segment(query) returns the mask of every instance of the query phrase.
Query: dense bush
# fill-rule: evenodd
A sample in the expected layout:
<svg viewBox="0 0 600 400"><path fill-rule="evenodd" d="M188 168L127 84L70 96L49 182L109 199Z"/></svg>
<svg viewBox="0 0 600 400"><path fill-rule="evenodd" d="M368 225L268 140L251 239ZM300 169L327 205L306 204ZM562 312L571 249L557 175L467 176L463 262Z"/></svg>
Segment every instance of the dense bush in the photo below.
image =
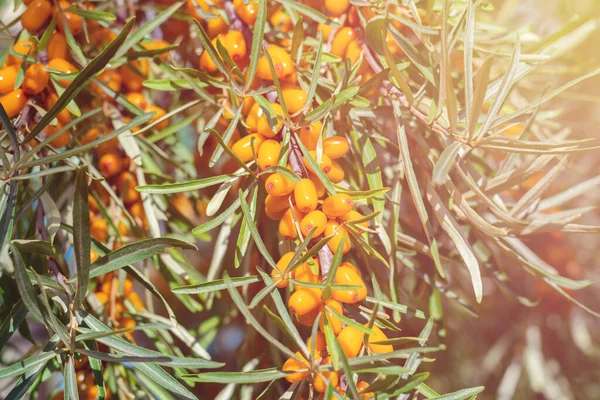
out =
<svg viewBox="0 0 600 400"><path fill-rule="evenodd" d="M573 53L595 32L597 21L591 17L571 19L548 34L534 24L517 30L509 15L518 9L538 23L543 12L510 2L431 0L260 0L114 1L18 0L5 7L0 76L0 251L1 347L0 394L7 398L134 398L463 399L479 397L517 398L593 398L599 396L596 334L598 297L588 290L593 272L584 270L573 237L588 245L597 232L594 191L600 181L594 172L594 138L573 128L582 116L573 90L600 73L592 58L578 59Z"/></svg>

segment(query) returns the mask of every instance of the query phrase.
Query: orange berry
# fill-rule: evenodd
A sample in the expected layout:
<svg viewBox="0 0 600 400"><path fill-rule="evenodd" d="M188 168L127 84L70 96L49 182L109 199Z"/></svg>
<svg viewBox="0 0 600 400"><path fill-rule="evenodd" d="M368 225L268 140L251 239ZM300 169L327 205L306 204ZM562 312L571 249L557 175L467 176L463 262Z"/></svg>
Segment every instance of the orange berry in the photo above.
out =
<svg viewBox="0 0 600 400"><path fill-rule="evenodd" d="M345 262L340 263L340 267L346 267L350 268L355 271L358 276L360 277L361 275L361 273L359 269L353 264L349 262L345 261Z"/></svg>
<svg viewBox="0 0 600 400"><path fill-rule="evenodd" d="M108 226L106 221L102 218L96 218L90 222L90 233L92 237L101 242L105 242L108 238Z"/></svg>
<svg viewBox="0 0 600 400"><path fill-rule="evenodd" d="M295 239L297 236L295 221L299 223L303 218L304 214L294 206L286 210L279 224L279 233L283 238L288 239Z"/></svg>
<svg viewBox="0 0 600 400"><path fill-rule="evenodd" d="M44 90L47 86L49 82L49 74L42 63L34 63L29 66L26 70L24 80L22 86L24 92L29 95L34 95L39 93Z"/></svg>
<svg viewBox="0 0 600 400"><path fill-rule="evenodd" d="M150 42L146 43L141 43L141 46L145 48L147 50L159 50L167 47L171 45L167 41L154 39ZM163 53L158 56L161 60L165 60L168 59L169 53L170 52L167 52Z"/></svg>
<svg viewBox="0 0 600 400"><path fill-rule="evenodd" d="M347 222L362 219L364 218L364 215L363 215L357 211L353 210L351 210L347 213L339 216L339 217L342 221ZM368 227L368 221L364 221L356 225L367 229Z"/></svg>
<svg viewBox="0 0 600 400"><path fill-rule="evenodd" d="M304 315L318 308L322 303L320 297L315 293L305 288L298 288L290 297L288 302L288 306L291 312L297 315Z"/></svg>
<svg viewBox="0 0 600 400"><path fill-rule="evenodd" d="M70 139L70 135L68 130L61 133L56 137L50 141L50 145L57 148L63 147L69 144ZM58 119L56 126L48 125L44 128L45 133L46 137L50 137L63 128L62 123Z"/></svg>
<svg viewBox="0 0 600 400"><path fill-rule="evenodd" d="M370 351L374 353L389 353L394 350L392 345L379 344L375 344L375 342L384 341L388 339L384 332L378 327L374 325L371 329L375 334L368 336L368 344L367 346Z"/></svg>
<svg viewBox="0 0 600 400"><path fill-rule="evenodd" d="M36 46L34 44L31 40L21 40L13 45L12 51L16 54L9 54L7 58L6 65L14 65L21 66L24 60L27 56L33 57L36 50Z"/></svg>
<svg viewBox="0 0 600 400"><path fill-rule="evenodd" d="M204 0L187 0L187 4L186 4L188 12L193 18L197 19L201 19L201 17L195 8L198 7L203 11L208 13L211 9L211 4L218 6L222 5L220 0L212 1L209 3Z"/></svg>
<svg viewBox="0 0 600 400"><path fill-rule="evenodd" d="M237 64L246 56L247 52L247 47L245 39L241 31L236 30L232 30L225 34L222 40L224 46L233 61Z"/></svg>
<svg viewBox="0 0 600 400"><path fill-rule="evenodd" d="M361 301L365 299L367 295L367 289L365 283L357 272L352 268L345 266L339 266L336 271L333 283L337 285L360 286L360 289L332 290L331 295L333 299L343 303L353 304Z"/></svg>
<svg viewBox="0 0 600 400"><path fill-rule="evenodd" d="M105 178L110 178L120 173L123 169L123 162L120 156L114 153L108 153L99 158L99 169L102 174Z"/></svg>
<svg viewBox="0 0 600 400"><path fill-rule="evenodd" d="M52 13L52 5L46 0L35 0L28 5L26 10L21 17L22 26L30 32L33 33L37 32L46 22Z"/></svg>
<svg viewBox="0 0 600 400"><path fill-rule="evenodd" d="M361 400L365 400L370 399L374 397L374 393L370 392L368 393L364 393L370 386L367 382L363 381L358 381L356 385Z"/></svg>
<svg viewBox="0 0 600 400"><path fill-rule="evenodd" d="M326 350L327 345L325 336L323 332L317 331L315 337L315 346L313 354L312 344L313 336L310 336L307 340L306 344L307 348L313 359L317 359L320 354Z"/></svg>
<svg viewBox="0 0 600 400"><path fill-rule="evenodd" d="M66 108L59 112L59 113L57 117L58 121L62 123L64 125L66 125L71 122L72 118L70 113ZM45 100L45 106L48 110L52 107L54 106L58 99L58 95L56 93L52 92L47 95L47 96Z"/></svg>
<svg viewBox="0 0 600 400"><path fill-rule="evenodd" d="M255 1L251 0L250 1L244 0L234 0L233 2L235 11L239 18L246 24L251 26L255 24L258 12L258 5Z"/></svg>
<svg viewBox="0 0 600 400"><path fill-rule="evenodd" d="M328 24L319 23L318 26L318 31L321 32L325 41L328 41L333 30L333 26ZM337 20L337 17L336 19L333 20Z"/></svg>
<svg viewBox="0 0 600 400"><path fill-rule="evenodd" d="M276 29L282 32L290 32L293 30L294 26L293 22L289 15L285 12L283 8L279 7L271 15L269 21L271 26Z"/></svg>
<svg viewBox="0 0 600 400"><path fill-rule="evenodd" d="M294 189L294 198L296 203L296 207L304 213L308 213L315 210L318 204L318 197L315 185L310 179L303 178L296 185Z"/></svg>
<svg viewBox="0 0 600 400"><path fill-rule="evenodd" d="M349 195L341 193L341 194L332 195L325 199L322 206L323 212L330 218L339 217L347 213L352 210L354 203L352 199Z"/></svg>
<svg viewBox="0 0 600 400"><path fill-rule="evenodd" d="M301 316L299 315L296 316L298 323L299 323L304 326L312 327L321 310L320 308L316 308L315 310L306 314Z"/></svg>
<svg viewBox="0 0 600 400"><path fill-rule="evenodd" d="M66 11L65 10L71 7L71 3L65 0L59 0L58 5L59 6L55 9L55 13L58 14L57 19L57 29L64 34L65 30L65 24L74 36L78 34L82 31L83 27L83 18L80 16L72 12Z"/></svg>
<svg viewBox="0 0 600 400"><path fill-rule="evenodd" d="M323 371L319 374L315 373L313 379L312 383L313 387L316 392L323 393L327 390L328 384L325 380L329 381L329 385L333 387L337 386L339 379L338 373L334 371L330 372ZM327 364L331 363L331 357L327 355L321 362L321 364Z"/></svg>
<svg viewBox="0 0 600 400"><path fill-rule="evenodd" d="M201 55L199 60L199 64L200 68L208 72L208 73L212 73L217 72L218 68L216 64L207 51L205 49ZM217 39L222 36L220 35L211 40L211 42L216 50L217 46Z"/></svg>
<svg viewBox="0 0 600 400"><path fill-rule="evenodd" d="M145 107L144 111L147 112L156 112L156 114L151 118L151 122L154 122L158 120L167 114L165 110L160 107L159 107L155 105L149 104ZM159 130L165 129L169 124L169 118L162 120L161 122L154 126L154 129Z"/></svg>
<svg viewBox="0 0 600 400"><path fill-rule="evenodd" d="M255 101L253 97L249 96L243 99L242 104L242 115L247 116L249 115L255 104Z"/></svg>
<svg viewBox="0 0 600 400"><path fill-rule="evenodd" d="M326 171L326 175L332 183L338 183L344 180L345 176L345 172L341 166L337 161L333 160L331 162L331 168L327 173Z"/></svg>
<svg viewBox="0 0 600 400"><path fill-rule="evenodd" d="M292 181L288 179L283 175L278 173L274 173L269 176L265 182L265 188L267 192L271 195L276 196L285 196L290 194L295 190L296 184Z"/></svg>
<svg viewBox="0 0 600 400"><path fill-rule="evenodd" d="M343 324L341 320L330 311L325 308L319 322L319 326L322 331L324 331L324 322L325 320L324 315L326 312L328 322L332 328L335 335L337 335L342 329ZM341 315L343 315L343 307L341 303L333 299L329 299L324 302L325 307L328 307L336 312Z"/></svg>
<svg viewBox="0 0 600 400"><path fill-rule="evenodd" d="M220 16L215 18L211 18L206 21L206 31L208 35L211 39L216 37L222 34L226 34L229 28L229 26L225 20Z"/></svg>
<svg viewBox="0 0 600 400"><path fill-rule="evenodd" d="M66 74L70 74L78 71L77 68L64 59L56 58L49 61L48 66L50 68L61 72ZM63 79L58 82L64 87L68 86L72 81L69 79Z"/></svg>
<svg viewBox="0 0 600 400"><path fill-rule="evenodd" d="M275 126L275 130L272 129L271 122L267 115L263 111L260 107L257 114L256 127L256 131L266 137L270 138L276 136L283 126L283 122L276 117L283 117L283 110L280 105L275 103L276 104L270 104L274 113L275 114L270 117L274 119Z"/></svg>
<svg viewBox="0 0 600 400"><path fill-rule="evenodd" d="M11 65L4 68L0 69L0 94L5 94L10 92L14 90L14 87L19 69L18 65Z"/></svg>
<svg viewBox="0 0 600 400"><path fill-rule="evenodd" d="M133 281L129 278L128 278L123 281L123 296L126 297L130 295L132 293L133 289Z"/></svg>
<svg viewBox="0 0 600 400"><path fill-rule="evenodd" d="M347 358L354 358L359 354L362 347L363 341L364 332L359 329L352 326L346 326L341 330L337 336L338 341L342 350Z"/></svg>
<svg viewBox="0 0 600 400"><path fill-rule="evenodd" d="M348 142L346 138L341 136L334 136L323 140L323 152L332 160L343 157L349 150Z"/></svg>
<svg viewBox="0 0 600 400"><path fill-rule="evenodd" d="M292 272L292 277L296 280L302 282L314 283L318 283L320 279L318 273L314 273L307 262L306 262L295 268ZM307 289L312 289L310 288L304 288Z"/></svg>
<svg viewBox="0 0 600 400"><path fill-rule="evenodd" d="M289 200L289 196L285 195L286 196L275 196L268 194L265 199L265 207L272 212L276 213L284 211L291 207Z"/></svg>
<svg viewBox="0 0 600 400"><path fill-rule="evenodd" d="M126 171L119 174L116 183L117 191L122 198L124 203L128 205L138 202L141 198L140 194L135 188L137 185L137 178L131 173Z"/></svg>
<svg viewBox="0 0 600 400"><path fill-rule="evenodd" d="M16 89L6 94L0 98L0 103L4 108L9 118L13 118L20 114L27 102L27 97L22 89Z"/></svg>
<svg viewBox="0 0 600 400"><path fill-rule="evenodd" d="M319 163L319 167L323 172L327 174L331 169L332 165L332 161L324 152L321 156L321 162ZM303 157L303 162L305 166L310 172L315 173L308 161L308 156ZM313 160L317 160L316 150L310 150L309 155Z"/></svg>
<svg viewBox="0 0 600 400"><path fill-rule="evenodd" d="M327 236L334 235L328 242L328 246L330 247L331 251L335 253L337 249L341 244L342 241L345 237L342 253L345 254L351 249L350 237L346 228L342 226L337 222L333 220L329 220L326 225L324 234Z"/></svg>
<svg viewBox="0 0 600 400"><path fill-rule="evenodd" d="M238 140L232 147L232 152L239 158L244 162L248 162L254 159L254 156L258 154L259 149L266 138L262 135L255 133L246 136Z"/></svg>
<svg viewBox="0 0 600 400"><path fill-rule="evenodd" d="M294 252L289 252L284 254L276 264L277 268L273 270L272 275L274 278L275 276L278 278L285 272L289 265L295 254ZM276 287L282 288L288 286L287 273L286 276Z"/></svg>
<svg viewBox="0 0 600 400"><path fill-rule="evenodd" d="M268 139L260 146L258 154L258 164L259 168L263 170L277 165L280 153L281 148L281 144L274 140Z"/></svg>
<svg viewBox="0 0 600 400"><path fill-rule="evenodd" d="M124 84L128 91L139 92L143 89L143 83L149 71L149 64L148 60L142 59L140 60L136 60L124 65L119 67L119 72L122 78Z"/></svg>
<svg viewBox="0 0 600 400"><path fill-rule="evenodd" d="M284 377L289 382L299 382L303 380L310 375L309 369L310 365L306 359L302 356L300 352L295 353L302 361L297 360L296 358L291 357L286 360L282 367L282 371L287 372L293 372ZM299 372L295 372L292 371L301 371Z"/></svg>
<svg viewBox="0 0 600 400"><path fill-rule="evenodd" d="M325 8L332 16L337 17L341 16L349 10L350 6L350 0L325 0L324 3Z"/></svg>
<svg viewBox="0 0 600 400"><path fill-rule="evenodd" d="M101 304L105 305L108 303L109 299L109 297L107 293L100 291L102 292L96 292L94 293L96 297Z"/></svg>
<svg viewBox="0 0 600 400"><path fill-rule="evenodd" d="M310 212L304 217L300 223L300 227L301 231L304 236L308 236L311 231L313 232L312 238L315 238L319 236L324 232L327 221L327 216L321 211L316 210L311 212Z"/></svg>
<svg viewBox="0 0 600 400"><path fill-rule="evenodd" d="M262 109L258 103L254 102L251 104L253 104L248 113L245 122L246 126L251 130L256 130L258 118L263 113Z"/></svg>
<svg viewBox="0 0 600 400"><path fill-rule="evenodd" d="M322 125L321 121L316 121L309 126L303 127L300 130L299 137L304 146L309 150L315 150L317 146L318 140L322 129Z"/></svg>
<svg viewBox="0 0 600 400"><path fill-rule="evenodd" d="M295 68L292 59L286 50L281 47L274 45L270 45L270 47L266 50L271 58L277 78L282 79L289 79L295 74ZM273 80L269 64L265 56L264 55L259 58L256 75L260 78L266 80Z"/></svg>
<svg viewBox="0 0 600 400"><path fill-rule="evenodd" d="M144 308L144 304L142 300L139 295L135 292L130 292L126 297L127 299L137 311L142 311Z"/></svg>
<svg viewBox="0 0 600 400"><path fill-rule="evenodd" d="M294 114L298 112L304 108L306 104L308 98L307 93L303 90L299 88L291 88L282 90L282 95L288 111L290 114Z"/></svg>
<svg viewBox="0 0 600 400"><path fill-rule="evenodd" d="M148 106L148 103L145 97L142 93L138 92L131 92L127 94L126 93L125 97L128 101L135 105L139 108L143 110Z"/></svg>
<svg viewBox="0 0 600 400"><path fill-rule="evenodd" d="M356 34L352 28L348 27L343 27L337 31L332 41L331 48L331 53L344 59L346 56L347 49L349 45L352 41L356 39Z"/></svg>

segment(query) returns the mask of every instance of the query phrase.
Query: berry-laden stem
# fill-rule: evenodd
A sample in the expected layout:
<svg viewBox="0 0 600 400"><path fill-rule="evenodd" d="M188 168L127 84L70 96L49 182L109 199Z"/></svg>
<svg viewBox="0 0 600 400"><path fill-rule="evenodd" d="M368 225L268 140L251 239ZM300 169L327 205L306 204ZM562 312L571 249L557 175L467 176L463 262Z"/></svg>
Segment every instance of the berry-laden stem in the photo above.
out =
<svg viewBox="0 0 600 400"><path fill-rule="evenodd" d="M292 170L294 173L303 178L308 178L308 172L302 161L302 154L295 135L291 133L289 146L290 150L288 159ZM318 252L321 276L322 276L322 281L326 281L331 265L333 257L333 254L327 245L324 245Z"/></svg>

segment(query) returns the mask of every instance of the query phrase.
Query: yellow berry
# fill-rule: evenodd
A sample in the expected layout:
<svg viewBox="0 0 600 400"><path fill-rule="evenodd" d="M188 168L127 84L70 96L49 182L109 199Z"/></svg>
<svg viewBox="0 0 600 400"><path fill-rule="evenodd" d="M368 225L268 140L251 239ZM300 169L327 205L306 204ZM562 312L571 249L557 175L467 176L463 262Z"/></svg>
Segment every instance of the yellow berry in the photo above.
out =
<svg viewBox="0 0 600 400"><path fill-rule="evenodd" d="M323 140L323 151L330 159L334 160L342 157L349 151L349 147L347 139L341 136L334 136Z"/></svg>
<svg viewBox="0 0 600 400"><path fill-rule="evenodd" d="M290 310L293 314L300 315L304 315L318 308L322 304L320 297L315 293L305 288L298 288L290 297L288 302L288 306Z"/></svg>
<svg viewBox="0 0 600 400"><path fill-rule="evenodd" d="M338 341L342 350L347 358L354 358L359 354L362 347L363 341L364 332L359 329L352 326L345 326L340 332L337 336Z"/></svg>
<svg viewBox="0 0 600 400"><path fill-rule="evenodd" d="M321 162L318 164L320 169L326 174L331 170L332 164L332 160L325 154L321 154ZM305 166L310 172L315 173L312 167L308 161L308 157L311 157L315 162L317 159L316 150L309 150L309 156L304 156L303 162Z"/></svg>
<svg viewBox="0 0 600 400"><path fill-rule="evenodd" d="M304 215L297 207L293 206L286 210L280 222L279 227L279 232L282 237L286 239L295 239L297 236L297 232L294 220L299 223L303 219Z"/></svg>
<svg viewBox="0 0 600 400"><path fill-rule="evenodd" d="M331 167L329 171L325 173L327 174L326 175L332 183L338 183L344 180L345 176L345 173L341 166L337 161L333 160L331 160Z"/></svg>
<svg viewBox="0 0 600 400"><path fill-rule="evenodd" d="M330 196L323 201L322 209L325 214L330 218L339 217L351 211L354 204L353 200L349 195L341 193L342 194L338 194Z"/></svg>
<svg viewBox="0 0 600 400"><path fill-rule="evenodd" d="M310 375L309 369L310 365L306 360L301 354L300 352L296 352L296 356L303 361L300 361L293 357L288 358L281 369L285 372L292 372L284 377L289 382L299 382L303 380ZM299 372L293 372L294 371L301 371Z"/></svg>
<svg viewBox="0 0 600 400"><path fill-rule="evenodd" d="M319 322L319 326L322 331L324 331L324 315L326 314L328 322L332 328L333 332L337 335L342 329L343 324L341 320L335 315L330 311L326 309L329 308L341 315L343 315L343 307L341 303L336 300L332 299L327 299L324 304L325 308L322 314Z"/></svg>
<svg viewBox="0 0 600 400"><path fill-rule="evenodd" d="M244 162L248 162L254 159L254 155L257 154L261 145L265 139L262 135L255 133L246 136L238 140L232 147L232 152L239 158Z"/></svg>
<svg viewBox="0 0 600 400"><path fill-rule="evenodd" d="M333 282L336 285L360 286L360 289L340 289L332 290L331 295L333 299L343 303L353 304L361 301L365 299L367 295L367 289L365 283L357 272L353 269L347 266L339 266L335 274Z"/></svg>
<svg viewBox="0 0 600 400"><path fill-rule="evenodd" d="M318 204L318 197L315 185L310 179L303 178L296 185L294 189L294 198L296 203L296 207L304 213L308 213L315 210Z"/></svg>
<svg viewBox="0 0 600 400"><path fill-rule="evenodd" d="M392 345L378 344L374 343L387 340L388 338L380 328L376 326L374 326L371 328L374 333L368 337L368 344L367 346L370 351L374 353L389 353L394 350Z"/></svg>
<svg viewBox="0 0 600 400"><path fill-rule="evenodd" d="M338 247L341 245L343 238L344 240L342 251L343 254L347 253L351 248L350 237L346 228L342 226L337 222L333 220L329 220L326 225L325 232L324 231L325 236L335 235L328 241L328 245L332 252L336 252Z"/></svg>
<svg viewBox="0 0 600 400"><path fill-rule="evenodd" d="M310 232L313 232L312 238L315 238L319 236L324 232L327 221L327 216L321 211L316 210L308 213L301 221L300 226L301 231L304 236L308 236Z"/></svg>
<svg viewBox="0 0 600 400"><path fill-rule="evenodd" d="M282 79L289 79L295 74L295 68L292 59L286 50L276 45L272 45L265 51L267 51L272 60L277 78ZM273 80L268 61L264 55L259 58L256 75L261 79L268 80Z"/></svg>

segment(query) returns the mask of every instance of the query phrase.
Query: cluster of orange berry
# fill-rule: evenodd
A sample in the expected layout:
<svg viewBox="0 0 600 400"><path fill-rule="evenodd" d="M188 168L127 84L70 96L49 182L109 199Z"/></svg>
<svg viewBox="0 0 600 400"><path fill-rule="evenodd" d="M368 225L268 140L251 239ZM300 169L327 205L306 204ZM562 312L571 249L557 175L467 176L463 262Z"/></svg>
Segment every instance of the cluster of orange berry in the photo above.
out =
<svg viewBox="0 0 600 400"><path fill-rule="evenodd" d="M234 103L239 104L246 135L241 137L236 127L229 146L233 154L244 163L256 162L267 193L264 204L265 213L268 218L279 221L279 234L284 239L293 240L310 236L316 240L328 237L327 246L332 253L346 254L352 247L351 232L360 235L370 230L363 215L354 209L354 200L346 193L328 194L322 180L323 174L332 184L341 184L346 176L339 161L351 150L347 138L340 135L325 137L324 123L318 120L307 124L301 117L312 110L307 91L298 83L296 65L290 53L291 39L275 35L276 43L270 42L257 63L256 78L251 84L252 89L261 89L277 80L281 90L281 97L270 97L268 107L249 96L227 99L222 119L225 127L234 118L228 107ZM314 257L292 270L290 264L296 252L287 252L279 260L270 275L279 289L287 288L292 280L294 289L288 300L288 308L300 325L313 326L317 318L320 329L317 335L313 361L320 365L332 363L324 336L326 318L347 358L358 357L362 352L385 353L393 351L392 344L377 344L388 339L377 325L362 330L338 318L346 313L343 307L361 302L367 295L367 288L359 269L350 262L342 262L334 272L332 291L326 291L319 287L327 278L319 257ZM362 60L357 72L367 81L374 73L362 56L363 38L358 35L360 15L368 20L376 15L369 7L355 7L349 1L308 2L309 6L326 13L342 25L335 31L328 25L320 24L314 27L331 43L330 52L344 60L348 58L353 65ZM219 50L218 57L230 58L242 72L247 65L250 44L244 34L244 24L228 25L220 16L204 20L204 28L216 49L225 49L228 55ZM295 357L289 358L283 365L287 381L296 382L312 377L312 388L321 394L327 389L327 381L342 395L346 387L338 387L340 375L337 371L320 372L298 351ZM292 32L293 24L283 7L271 7L268 13L269 24L280 32ZM251 1L246 4L241 0L234 2L236 14L247 25L254 25L257 4ZM216 60L205 50L200 57L200 69L212 74L219 74ZM187 0L191 15L198 5L205 12L217 15L215 7L221 6L220 1L211 6L201 0ZM372 397L366 381L358 381L357 386L363 399ZM388 39L391 52L401 56L402 51L389 34ZM283 171L276 172L279 165L297 175L298 180ZM291 137L285 141L284 124L291 132ZM335 285L356 287L356 289L335 289ZM405 13L401 7L393 7L394 12ZM291 119L285 125L286 113ZM300 143L307 151L301 152ZM253 12L244 15L249 8ZM374 333L366 336L369 329ZM311 349L310 338L307 347Z"/></svg>
<svg viewBox="0 0 600 400"><path fill-rule="evenodd" d="M29 103L35 110L41 106L47 110L55 104L59 96L57 89L69 87L70 78L61 76L79 71L72 63L66 36L71 35L77 40L83 39L82 31L86 30L97 45L115 38L115 33L92 20L86 21L77 11L81 7L92 9L92 4L72 4L67 1L32 0L23 2L27 7L21 18L22 26L27 30L13 46L0 73L0 102L11 119L21 115L24 130L31 129L30 122L35 122L34 113L27 114L22 112ZM153 127L158 130L165 128L169 121L164 116L167 111L150 103L142 92L143 82L148 77L149 63L148 59L133 60L115 69L106 69L97 76L98 81L117 94L107 94L100 84L92 83L87 93L94 97L85 107L103 105L104 101L114 105L116 96L121 96L145 112L156 112L149 123L156 122ZM135 190L137 183L134 166L117 139L113 138L94 148L98 170L120 198L138 228L134 233L139 237L147 228L147 221L140 193ZM110 229L114 230L118 238L112 245L115 250L123 244L123 239L132 236L132 225L122 211L111 202L110 194L99 181L93 181L88 199L90 214L90 233L93 238L107 244ZM117 279L111 274L99 278L95 295L109 315L115 328L130 328L136 324L132 318L123 315L125 299L131 304L135 310L143 310L143 304L137 293L133 292L133 282L129 278L124 281L122 292L116 290ZM55 122L45 127L36 140L55 136L49 143L56 148L68 146L72 139L70 129L64 128L73 121L71 113L66 108L57 115ZM80 145L88 144L111 131L110 120L105 118L100 121L94 121L91 127L84 125L73 127L79 131L74 137ZM52 19L56 20L56 29L50 34L45 46L40 46L40 39L36 36ZM160 49L168 45L165 41L155 40L142 44L148 50ZM93 262L100 256L92 249L89 260ZM159 57L164 60L169 54L163 53ZM124 115L123 120L128 121L129 117ZM130 333L125 335L132 340ZM38 142L34 139L32 146Z"/></svg>

